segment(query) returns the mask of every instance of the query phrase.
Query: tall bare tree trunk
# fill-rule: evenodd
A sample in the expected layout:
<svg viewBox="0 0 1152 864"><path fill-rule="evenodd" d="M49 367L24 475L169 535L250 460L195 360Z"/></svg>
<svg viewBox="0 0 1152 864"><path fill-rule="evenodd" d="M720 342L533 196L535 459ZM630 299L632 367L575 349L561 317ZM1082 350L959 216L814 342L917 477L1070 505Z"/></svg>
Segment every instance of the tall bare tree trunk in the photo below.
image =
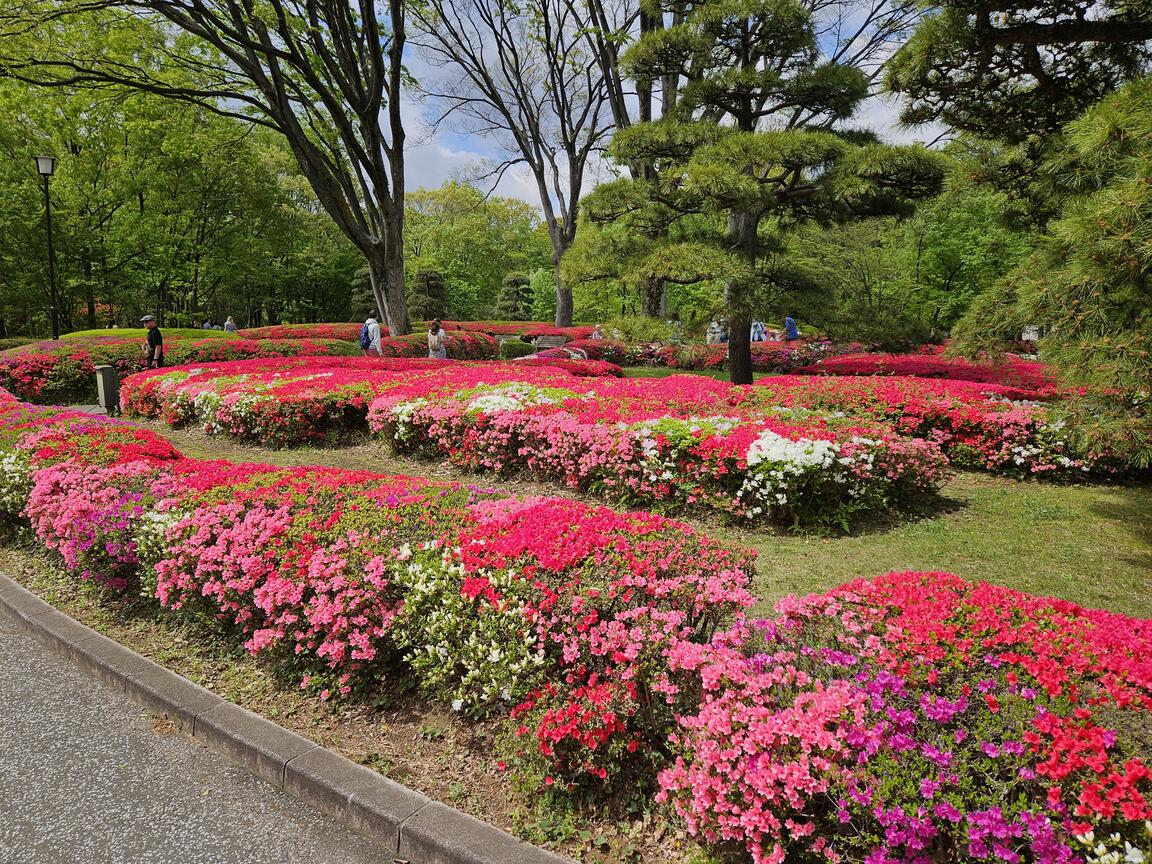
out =
<svg viewBox="0 0 1152 864"><path fill-rule="evenodd" d="M730 381L735 384L751 384L753 380L750 333L751 319L751 283L736 277L727 283L725 293L729 319L728 325L729 331L728 356ZM732 249L751 263L755 262L757 251L757 232L759 215L732 209L728 219L728 235Z"/></svg>

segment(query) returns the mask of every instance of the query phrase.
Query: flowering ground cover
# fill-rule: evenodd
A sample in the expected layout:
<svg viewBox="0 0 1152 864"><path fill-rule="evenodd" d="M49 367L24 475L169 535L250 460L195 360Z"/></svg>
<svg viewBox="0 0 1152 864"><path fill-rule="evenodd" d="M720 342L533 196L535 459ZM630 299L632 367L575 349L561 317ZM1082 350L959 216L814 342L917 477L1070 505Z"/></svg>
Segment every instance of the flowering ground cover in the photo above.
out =
<svg viewBox="0 0 1152 864"><path fill-rule="evenodd" d="M845 523L856 514L909 501L933 491L943 479L945 460L936 445L895 433L889 426L792 411L785 418L760 408L750 411L737 408L744 391L697 375L658 380L579 377L559 368L523 364L445 364L434 361L329 361L323 365L297 360L282 363L248 363L146 373L124 383L125 410L178 425L191 422L244 439L289 444L354 430L366 414L369 428L399 450L441 456L468 468L498 473L519 470L622 501L675 508L698 506L753 520Z"/></svg>
<svg viewBox="0 0 1152 864"><path fill-rule="evenodd" d="M892 423L899 432L939 443L954 462L962 465L1036 475L1113 469L1117 466L1107 453L1078 453L1070 446L1061 423L1052 417L1052 409L1042 402L1051 398L1051 387L1038 390L969 381L898 376L811 376L794 375L760 378L750 392L767 404L847 413L853 416Z"/></svg>
<svg viewBox="0 0 1152 864"><path fill-rule="evenodd" d="M103 364L114 365L122 377L144 368L144 331L140 329L138 337L100 336L37 342L0 353L0 384L24 400L41 402L93 401L95 397L94 366ZM255 340L216 336L189 338L168 334L165 339L165 361L168 365L304 355L348 355L360 353L357 347L335 340Z"/></svg>
<svg viewBox="0 0 1152 864"><path fill-rule="evenodd" d="M963 358L949 358L933 354L853 354L825 359L815 363L795 369L798 374L864 376L891 375L962 380L1016 387L1055 395L1056 385L1050 367L1039 361L1020 359L1007 354L999 363L979 363Z"/></svg>

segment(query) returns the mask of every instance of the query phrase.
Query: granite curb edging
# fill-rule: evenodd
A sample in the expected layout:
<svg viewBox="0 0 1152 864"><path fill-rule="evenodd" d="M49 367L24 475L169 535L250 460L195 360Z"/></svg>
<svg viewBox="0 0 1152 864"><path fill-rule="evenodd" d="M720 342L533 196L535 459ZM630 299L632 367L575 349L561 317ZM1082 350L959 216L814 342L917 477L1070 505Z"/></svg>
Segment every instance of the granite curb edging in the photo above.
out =
<svg viewBox="0 0 1152 864"><path fill-rule="evenodd" d="M522 841L497 828L416 792L235 704L198 685L69 617L6 575L0 574L0 614L40 643L137 704L178 724L183 733L232 759L262 779L380 845L395 858L415 864L572 864L569 860Z"/></svg>

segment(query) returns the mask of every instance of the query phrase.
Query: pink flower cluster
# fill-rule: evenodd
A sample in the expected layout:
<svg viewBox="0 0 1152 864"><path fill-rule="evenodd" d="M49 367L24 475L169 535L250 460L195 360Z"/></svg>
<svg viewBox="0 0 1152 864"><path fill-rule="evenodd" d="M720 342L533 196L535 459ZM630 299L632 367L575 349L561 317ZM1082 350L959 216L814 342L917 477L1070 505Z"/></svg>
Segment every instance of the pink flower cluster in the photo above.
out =
<svg viewBox="0 0 1152 864"><path fill-rule="evenodd" d="M894 375L971 381L1025 389L1053 395L1057 392L1051 368L1042 362L1021 359L1007 355L999 363L979 363L963 358L948 358L935 354L852 354L847 356L833 357L795 370L798 374L828 375Z"/></svg>
<svg viewBox="0 0 1152 864"><path fill-rule="evenodd" d="M743 845L755 862L798 860L929 863L955 855L968 860L1047 864L1085 860L1084 835L1119 838L1121 861L1126 848L1146 848L1144 821L1152 817L1152 772L1139 750L1152 720L1152 623L938 573L893 573L873 581L857 581L823 595L782 600L773 619L739 624L710 643L678 644L671 652L673 670L691 673L701 692L700 709L680 719L675 763L660 774L661 799L670 800L693 832L711 842Z"/></svg>

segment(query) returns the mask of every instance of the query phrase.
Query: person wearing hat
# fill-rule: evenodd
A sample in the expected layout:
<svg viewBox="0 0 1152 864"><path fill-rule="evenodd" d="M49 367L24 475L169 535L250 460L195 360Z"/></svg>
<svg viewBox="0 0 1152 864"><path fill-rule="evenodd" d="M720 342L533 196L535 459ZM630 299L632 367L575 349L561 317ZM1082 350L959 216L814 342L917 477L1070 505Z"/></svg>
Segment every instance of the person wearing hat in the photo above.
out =
<svg viewBox="0 0 1152 864"><path fill-rule="evenodd" d="M159 368L163 366L163 339L156 317L150 314L142 317L141 321L147 329L147 339L144 347L146 368Z"/></svg>

